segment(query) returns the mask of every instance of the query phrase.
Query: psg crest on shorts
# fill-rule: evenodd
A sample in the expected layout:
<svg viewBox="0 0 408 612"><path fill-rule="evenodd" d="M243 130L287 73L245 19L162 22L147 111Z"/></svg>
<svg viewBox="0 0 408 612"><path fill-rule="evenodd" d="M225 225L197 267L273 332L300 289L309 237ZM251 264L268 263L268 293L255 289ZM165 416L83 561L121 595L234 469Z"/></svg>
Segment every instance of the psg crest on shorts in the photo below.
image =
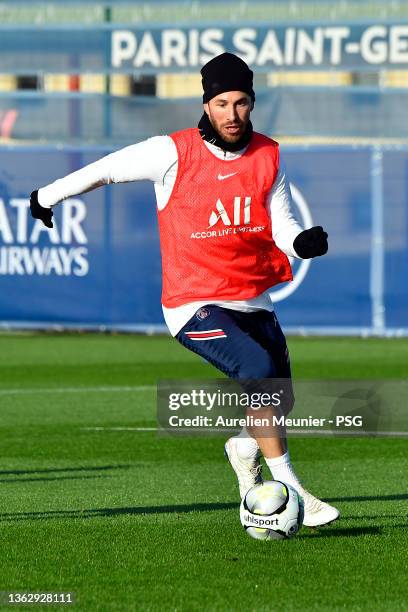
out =
<svg viewBox="0 0 408 612"><path fill-rule="evenodd" d="M196 317L201 320L205 319L210 313L208 309L203 307L201 308L199 308L196 313Z"/></svg>

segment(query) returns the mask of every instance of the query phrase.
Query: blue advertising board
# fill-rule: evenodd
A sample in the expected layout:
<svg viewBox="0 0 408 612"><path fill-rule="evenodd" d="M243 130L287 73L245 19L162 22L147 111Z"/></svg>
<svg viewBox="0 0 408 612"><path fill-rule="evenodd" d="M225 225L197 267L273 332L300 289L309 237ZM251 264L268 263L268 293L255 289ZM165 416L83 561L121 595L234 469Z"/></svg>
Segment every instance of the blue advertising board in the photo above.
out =
<svg viewBox="0 0 408 612"><path fill-rule="evenodd" d="M146 182L111 185L72 198L55 208L55 227L50 231L29 216L29 195L32 190L68 174L108 153L110 149L43 146L30 148L2 147L0 151L0 317L4 325L100 327L135 329L162 329L164 324L160 304L161 282L161 264L153 184ZM344 333L407 333L408 288L406 283L408 256L407 196L408 192L408 150L403 148L382 150L365 147L314 147L285 147L282 152L291 182L296 214L305 226L322 225L328 230L330 248L327 256L311 261L293 262L295 280L274 289L272 293L280 319L287 330Z"/></svg>
<svg viewBox="0 0 408 612"><path fill-rule="evenodd" d="M400 20L390 21L385 20L373 22L365 21L357 22L283 23L247 22L207 24L197 23L178 25L162 23L133 25L126 24L54 25L0 26L1 71L24 74L43 73L124 73L153 74L159 72L196 72L203 64L224 51L229 51L239 55L258 72L268 72L278 70L328 69L333 70L371 70L379 68L406 68L408 63L408 24Z"/></svg>

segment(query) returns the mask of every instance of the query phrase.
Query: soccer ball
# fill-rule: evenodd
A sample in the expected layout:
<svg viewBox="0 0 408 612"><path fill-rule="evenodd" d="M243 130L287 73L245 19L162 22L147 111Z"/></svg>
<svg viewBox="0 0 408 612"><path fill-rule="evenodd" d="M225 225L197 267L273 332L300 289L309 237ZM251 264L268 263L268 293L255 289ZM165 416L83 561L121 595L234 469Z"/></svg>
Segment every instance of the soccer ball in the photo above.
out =
<svg viewBox="0 0 408 612"><path fill-rule="evenodd" d="M298 533L303 521L304 512L303 501L295 489L281 481L265 481L264 483L258 484L251 488L242 500L240 508L240 517L241 523L248 534L253 538L262 540L281 539L288 539L293 537Z"/></svg>

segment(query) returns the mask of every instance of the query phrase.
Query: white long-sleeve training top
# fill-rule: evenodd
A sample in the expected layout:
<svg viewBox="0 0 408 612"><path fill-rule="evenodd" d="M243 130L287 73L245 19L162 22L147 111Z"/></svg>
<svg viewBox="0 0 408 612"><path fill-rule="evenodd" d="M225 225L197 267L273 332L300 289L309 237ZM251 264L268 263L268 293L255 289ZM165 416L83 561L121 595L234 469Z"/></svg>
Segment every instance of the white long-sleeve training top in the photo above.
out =
<svg viewBox="0 0 408 612"><path fill-rule="evenodd" d="M178 158L177 150L173 140L168 136L156 136L114 152L38 190L38 200L42 206L50 208L67 198L87 192L106 184L148 180L153 181L158 209L163 210L168 203L177 176ZM292 198L282 159L278 173L267 199L267 205L273 219L272 232L275 243L286 255L299 258L293 248L293 240L303 230L295 218L292 209ZM189 303L175 308L167 308L162 305L164 318L171 334L175 336L201 306L208 304L209 300ZM234 310L252 312L261 309L272 311L273 305L268 290L256 297L248 300L210 301L215 304ZM243 154L246 148L236 152L226 152L206 141L202 141L216 157L227 161L235 159Z"/></svg>

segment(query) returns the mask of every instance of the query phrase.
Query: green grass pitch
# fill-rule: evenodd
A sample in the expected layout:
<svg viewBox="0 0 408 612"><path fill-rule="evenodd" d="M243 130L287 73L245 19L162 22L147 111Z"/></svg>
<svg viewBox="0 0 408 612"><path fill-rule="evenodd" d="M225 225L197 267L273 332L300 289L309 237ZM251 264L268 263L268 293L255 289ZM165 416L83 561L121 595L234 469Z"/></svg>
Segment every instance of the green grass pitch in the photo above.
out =
<svg viewBox="0 0 408 612"><path fill-rule="evenodd" d="M87 430L93 427L155 427L155 384L158 378L200 378L219 377L214 369L167 337L68 335L1 335L0 340L0 487L0 591L75 592L77 601L74 610L179 611L223 610L227 611L354 610L406 610L408 601L407 548L408 452L405 438L292 439L291 454L296 469L309 489L339 507L343 519L320 530L303 529L295 540L282 542L261 542L250 539L239 524L236 478L222 455L222 438L159 438L155 432ZM407 376L408 341L371 339L289 339L294 375L299 378L403 378Z"/></svg>

